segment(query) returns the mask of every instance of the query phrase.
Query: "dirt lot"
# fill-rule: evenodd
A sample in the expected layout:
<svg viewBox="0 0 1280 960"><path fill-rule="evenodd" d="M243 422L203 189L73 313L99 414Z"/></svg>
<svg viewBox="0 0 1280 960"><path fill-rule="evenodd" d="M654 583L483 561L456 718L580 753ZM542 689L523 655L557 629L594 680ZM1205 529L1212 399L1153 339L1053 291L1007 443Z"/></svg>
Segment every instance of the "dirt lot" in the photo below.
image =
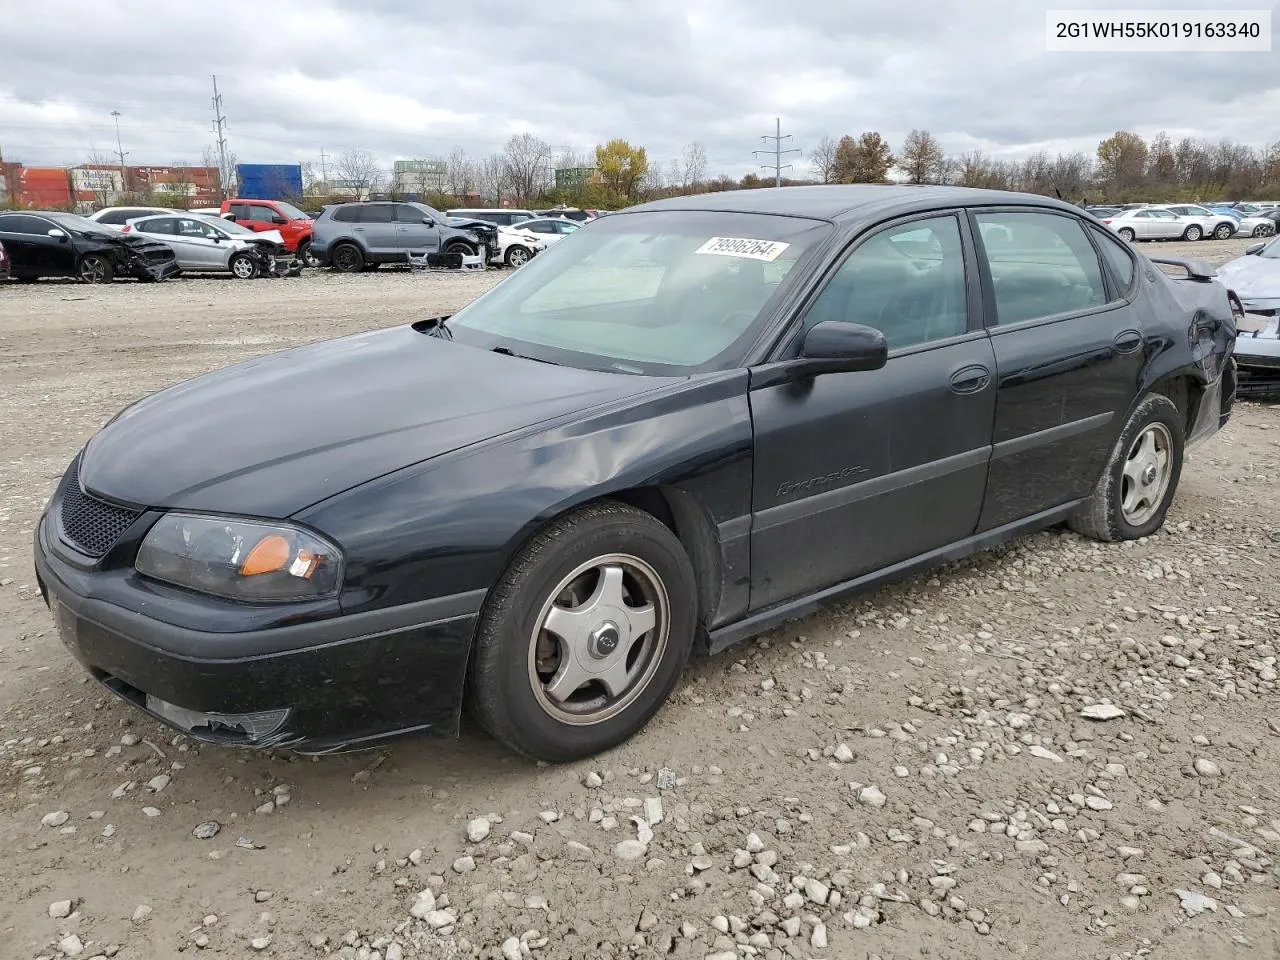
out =
<svg viewBox="0 0 1280 960"><path fill-rule="evenodd" d="M124 403L183 378L296 343L398 323L454 309L499 278L382 274L275 281L191 280L100 288L58 283L0 288L0 956L162 958L175 956L588 958L632 956L806 958L1255 958L1280 956L1280 736L1277 653L1280 631L1280 418L1275 407L1242 403L1226 432L1191 454L1166 532L1145 542L1105 547L1056 530L868 596L693 665L672 703L639 738L589 763L550 768L515 759L474 731L458 743L414 739L374 753L312 759L204 748L153 724L88 681L61 647L35 585L28 552L38 512L75 450ZM1222 262L1249 241L1156 247ZM1080 711L1111 702L1124 711L1117 719L1087 720ZM208 840L192 834L208 820L220 829Z"/></svg>

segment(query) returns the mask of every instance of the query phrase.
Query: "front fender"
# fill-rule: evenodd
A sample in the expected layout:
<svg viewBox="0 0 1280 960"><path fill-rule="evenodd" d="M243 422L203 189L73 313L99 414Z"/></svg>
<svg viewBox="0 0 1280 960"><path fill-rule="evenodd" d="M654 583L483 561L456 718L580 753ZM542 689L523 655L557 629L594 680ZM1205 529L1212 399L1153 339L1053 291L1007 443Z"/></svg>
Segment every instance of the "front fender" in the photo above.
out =
<svg viewBox="0 0 1280 960"><path fill-rule="evenodd" d="M555 517L586 502L644 487L671 487L694 499L715 529L731 530L736 547L745 553L747 540L739 529L750 512L752 436L745 370L694 377L589 415L576 414L515 437L483 442L367 483L304 510L296 518L332 536L346 552L346 578L341 599L344 612L358 612L488 588L531 534ZM745 586L746 573L740 556L729 563Z"/></svg>

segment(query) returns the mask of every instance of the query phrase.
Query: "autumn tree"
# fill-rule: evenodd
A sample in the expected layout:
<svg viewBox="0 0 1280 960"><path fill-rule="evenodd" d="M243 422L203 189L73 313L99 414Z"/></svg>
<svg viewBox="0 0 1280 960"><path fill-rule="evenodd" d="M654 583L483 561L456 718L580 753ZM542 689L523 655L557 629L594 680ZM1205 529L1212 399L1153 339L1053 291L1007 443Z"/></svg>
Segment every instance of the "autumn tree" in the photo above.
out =
<svg viewBox="0 0 1280 960"><path fill-rule="evenodd" d="M648 171L648 162L644 147L633 147L624 139L612 139L607 144L596 147L596 166L605 187L611 192L622 198L633 198L639 185Z"/></svg>
<svg viewBox="0 0 1280 960"><path fill-rule="evenodd" d="M1177 174L1177 162L1172 143L1167 133L1162 130L1152 140L1148 149L1146 168L1147 183L1168 187L1176 182Z"/></svg>
<svg viewBox="0 0 1280 960"><path fill-rule="evenodd" d="M1118 190L1141 186L1145 177L1149 150L1143 138L1136 133L1121 130L1099 143L1097 150L1099 180L1104 184Z"/></svg>
<svg viewBox="0 0 1280 960"><path fill-rule="evenodd" d="M888 173L894 163L894 158L890 149L879 133L874 131L861 133L857 139L847 135L842 137L835 149L834 162L834 178L837 183L881 183L886 181Z"/></svg>
<svg viewBox="0 0 1280 960"><path fill-rule="evenodd" d="M912 129L907 136L897 161L897 165L906 175L910 183L919 184L941 182L946 169L946 158L938 140L926 130Z"/></svg>

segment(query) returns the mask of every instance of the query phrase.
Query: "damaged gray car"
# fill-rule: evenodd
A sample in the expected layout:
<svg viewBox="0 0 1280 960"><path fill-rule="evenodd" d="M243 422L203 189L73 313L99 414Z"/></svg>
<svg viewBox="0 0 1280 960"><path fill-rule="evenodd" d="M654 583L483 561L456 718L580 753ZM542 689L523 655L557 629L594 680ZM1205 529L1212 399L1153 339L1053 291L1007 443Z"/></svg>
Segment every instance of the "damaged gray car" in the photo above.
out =
<svg viewBox="0 0 1280 960"><path fill-rule="evenodd" d="M1280 396L1280 237L1267 242L1257 243L1247 248L1244 255L1218 268L1218 279L1228 288L1238 332L1235 351L1239 380L1238 389L1241 395L1263 395Z"/></svg>

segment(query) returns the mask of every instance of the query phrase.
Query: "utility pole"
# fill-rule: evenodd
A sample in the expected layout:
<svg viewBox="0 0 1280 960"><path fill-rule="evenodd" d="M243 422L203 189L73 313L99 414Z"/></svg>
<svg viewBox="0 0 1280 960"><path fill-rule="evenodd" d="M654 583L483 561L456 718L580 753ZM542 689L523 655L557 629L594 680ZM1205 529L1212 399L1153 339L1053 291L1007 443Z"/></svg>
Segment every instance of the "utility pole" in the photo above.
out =
<svg viewBox="0 0 1280 960"><path fill-rule="evenodd" d="M118 156L122 181L121 191L124 192L128 190L127 175L125 161L127 154L122 148L119 120L121 114L118 110L114 110L109 114L114 118L117 137L117 148L116 155Z"/></svg>
<svg viewBox="0 0 1280 960"><path fill-rule="evenodd" d="M322 146L319 156L321 171L321 182L327 186L328 181L327 172L327 160L328 156Z"/></svg>
<svg viewBox="0 0 1280 960"><path fill-rule="evenodd" d="M226 144L225 132L226 118L222 111L222 99L217 87L216 75L212 75L213 89L212 107L215 114L213 129L219 153L219 177L221 198L227 200L230 176L227 165Z"/></svg>
<svg viewBox="0 0 1280 960"><path fill-rule="evenodd" d="M792 168L792 164L782 164L781 159L784 154L802 152L797 148L781 149L781 143L785 140L792 139L790 134L783 136L781 133L780 118L776 118L776 126L775 135L762 135L761 140L774 140L774 148L767 150L759 150L753 151L753 155L768 154L773 154L775 161L771 164L765 163L759 165L767 169L771 167L775 173L775 187L781 187L781 170Z"/></svg>

